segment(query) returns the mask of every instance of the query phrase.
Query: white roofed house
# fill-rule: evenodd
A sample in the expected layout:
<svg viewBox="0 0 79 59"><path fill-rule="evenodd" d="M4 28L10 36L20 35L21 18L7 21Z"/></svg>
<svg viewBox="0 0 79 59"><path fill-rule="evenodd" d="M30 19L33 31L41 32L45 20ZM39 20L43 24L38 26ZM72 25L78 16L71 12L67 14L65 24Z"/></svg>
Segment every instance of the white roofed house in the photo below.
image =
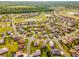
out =
<svg viewBox="0 0 79 59"><path fill-rule="evenodd" d="M8 52L8 48L6 47L0 49L0 54L2 54Z"/></svg>
<svg viewBox="0 0 79 59"><path fill-rule="evenodd" d="M49 41L49 46L50 44L51 48L54 48L54 43L51 39L51 41Z"/></svg>
<svg viewBox="0 0 79 59"><path fill-rule="evenodd" d="M4 44L4 39L0 39L0 44Z"/></svg>
<svg viewBox="0 0 79 59"><path fill-rule="evenodd" d="M45 43L43 43L42 46L43 50L44 49L47 47Z"/></svg>
<svg viewBox="0 0 79 59"><path fill-rule="evenodd" d="M18 57L23 57L24 56L23 51L17 51L15 55L13 56Z"/></svg>
<svg viewBox="0 0 79 59"><path fill-rule="evenodd" d="M60 56L61 54L61 52L57 49L52 49L51 52L53 55Z"/></svg>
<svg viewBox="0 0 79 59"><path fill-rule="evenodd" d="M38 46L38 43L36 42L34 42L34 47Z"/></svg>
<svg viewBox="0 0 79 59"><path fill-rule="evenodd" d="M34 57L37 57L41 55L41 51L40 50L36 50L33 54Z"/></svg>
<svg viewBox="0 0 79 59"><path fill-rule="evenodd" d="M76 24L72 22L68 22L67 25L70 26L74 26Z"/></svg>
<svg viewBox="0 0 79 59"><path fill-rule="evenodd" d="M39 41L37 41L39 40L35 41L33 46L36 47L40 46L39 45Z"/></svg>
<svg viewBox="0 0 79 59"><path fill-rule="evenodd" d="M42 47L44 50L47 46L46 45L47 41L45 40L43 41L42 42Z"/></svg>
<svg viewBox="0 0 79 59"><path fill-rule="evenodd" d="M25 34L26 32L21 28L18 29L21 34Z"/></svg>

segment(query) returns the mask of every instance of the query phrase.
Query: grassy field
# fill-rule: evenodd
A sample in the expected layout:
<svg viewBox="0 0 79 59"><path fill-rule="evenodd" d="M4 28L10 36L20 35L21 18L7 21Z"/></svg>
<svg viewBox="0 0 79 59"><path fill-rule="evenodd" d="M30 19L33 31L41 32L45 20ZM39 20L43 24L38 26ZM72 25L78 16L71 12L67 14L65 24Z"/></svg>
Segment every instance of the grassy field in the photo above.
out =
<svg viewBox="0 0 79 59"><path fill-rule="evenodd" d="M73 16L75 15L70 13L78 12L78 10L62 10L64 11L59 11L58 14L62 16L66 16L71 18L78 19L79 21L79 17L77 16Z"/></svg>
<svg viewBox="0 0 79 59"><path fill-rule="evenodd" d="M37 7L31 6L10 6L7 8L35 8Z"/></svg>
<svg viewBox="0 0 79 59"><path fill-rule="evenodd" d="M12 28L13 27L7 26L11 23L7 22L2 23L4 22L0 22L0 36L3 32L12 31L13 31Z"/></svg>

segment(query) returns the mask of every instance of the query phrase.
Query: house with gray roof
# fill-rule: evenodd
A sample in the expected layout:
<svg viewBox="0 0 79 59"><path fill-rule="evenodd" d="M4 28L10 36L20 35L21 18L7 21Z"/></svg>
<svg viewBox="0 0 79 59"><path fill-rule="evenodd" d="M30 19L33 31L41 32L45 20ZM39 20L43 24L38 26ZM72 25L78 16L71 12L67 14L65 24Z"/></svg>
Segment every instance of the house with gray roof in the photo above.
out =
<svg viewBox="0 0 79 59"><path fill-rule="evenodd" d="M0 49L0 54L2 54L8 52L8 48L6 47Z"/></svg>

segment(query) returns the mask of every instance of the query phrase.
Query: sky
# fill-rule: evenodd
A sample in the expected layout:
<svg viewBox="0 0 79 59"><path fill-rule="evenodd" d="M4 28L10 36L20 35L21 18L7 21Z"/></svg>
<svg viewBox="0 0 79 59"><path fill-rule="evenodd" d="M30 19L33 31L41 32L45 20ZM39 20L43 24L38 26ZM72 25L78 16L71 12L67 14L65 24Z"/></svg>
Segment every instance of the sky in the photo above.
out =
<svg viewBox="0 0 79 59"><path fill-rule="evenodd" d="M79 1L79 0L0 0L1 1Z"/></svg>

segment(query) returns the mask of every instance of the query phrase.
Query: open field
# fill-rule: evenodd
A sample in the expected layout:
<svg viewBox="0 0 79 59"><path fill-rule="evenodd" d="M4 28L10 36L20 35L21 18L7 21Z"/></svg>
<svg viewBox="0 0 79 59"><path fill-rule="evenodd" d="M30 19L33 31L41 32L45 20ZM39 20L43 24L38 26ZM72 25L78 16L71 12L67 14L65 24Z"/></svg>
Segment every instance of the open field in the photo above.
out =
<svg viewBox="0 0 79 59"><path fill-rule="evenodd" d="M10 6L7 8L34 8L36 7L30 6Z"/></svg>

